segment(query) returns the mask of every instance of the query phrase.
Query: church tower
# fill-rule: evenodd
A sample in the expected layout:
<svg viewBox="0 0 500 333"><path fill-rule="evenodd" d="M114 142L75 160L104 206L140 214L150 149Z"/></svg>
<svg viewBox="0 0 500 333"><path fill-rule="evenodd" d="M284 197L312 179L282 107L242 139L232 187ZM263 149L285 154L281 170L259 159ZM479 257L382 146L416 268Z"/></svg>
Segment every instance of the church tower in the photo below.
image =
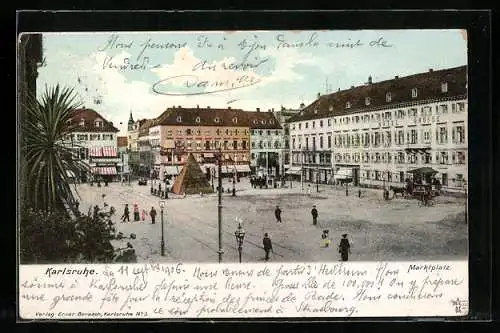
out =
<svg viewBox="0 0 500 333"><path fill-rule="evenodd" d="M130 112L130 116L128 122L128 131L132 131L133 130L133 126L134 122L132 115L132 112Z"/></svg>

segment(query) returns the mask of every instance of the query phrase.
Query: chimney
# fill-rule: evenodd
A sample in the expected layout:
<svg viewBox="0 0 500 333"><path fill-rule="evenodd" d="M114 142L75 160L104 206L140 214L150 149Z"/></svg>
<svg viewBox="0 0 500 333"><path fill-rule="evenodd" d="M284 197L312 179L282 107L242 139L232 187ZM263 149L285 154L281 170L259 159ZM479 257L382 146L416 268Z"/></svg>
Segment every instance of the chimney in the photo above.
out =
<svg viewBox="0 0 500 333"><path fill-rule="evenodd" d="M231 110L231 106L228 106L228 110Z"/></svg>
<svg viewBox="0 0 500 333"><path fill-rule="evenodd" d="M199 105L197 105L196 108L199 109Z"/></svg>
<svg viewBox="0 0 500 333"><path fill-rule="evenodd" d="M321 95L318 91L317 95L317 99L319 99Z"/></svg>
<svg viewBox="0 0 500 333"><path fill-rule="evenodd" d="M353 86L352 85L350 89L353 89L355 87Z"/></svg>
<svg viewBox="0 0 500 333"><path fill-rule="evenodd" d="M178 105L179 110L181 108L183 107L180 105Z"/></svg>
<svg viewBox="0 0 500 333"><path fill-rule="evenodd" d="M300 109L303 109L305 106L305 104L303 103L300 104Z"/></svg>
<svg viewBox="0 0 500 333"><path fill-rule="evenodd" d="M338 88L338 92L340 92L340 88Z"/></svg>
<svg viewBox="0 0 500 333"><path fill-rule="evenodd" d="M372 79L371 74L368 78L368 84L372 84Z"/></svg>
<svg viewBox="0 0 500 333"><path fill-rule="evenodd" d="M399 79L399 76L396 75L394 78L395 79Z"/></svg>
<svg viewBox="0 0 500 333"><path fill-rule="evenodd" d="M274 108L270 109L273 111L271 112L274 112Z"/></svg>
<svg viewBox="0 0 500 333"><path fill-rule="evenodd" d="M260 112L260 108L256 108L256 111L259 112Z"/></svg>
<svg viewBox="0 0 500 333"><path fill-rule="evenodd" d="M285 107L283 106L281 106L281 111L285 111Z"/></svg>
<svg viewBox="0 0 500 333"><path fill-rule="evenodd" d="M207 106L207 109L210 109L210 106Z"/></svg>
<svg viewBox="0 0 500 333"><path fill-rule="evenodd" d="M429 72L432 73L433 71L432 67L431 69L430 67Z"/></svg>

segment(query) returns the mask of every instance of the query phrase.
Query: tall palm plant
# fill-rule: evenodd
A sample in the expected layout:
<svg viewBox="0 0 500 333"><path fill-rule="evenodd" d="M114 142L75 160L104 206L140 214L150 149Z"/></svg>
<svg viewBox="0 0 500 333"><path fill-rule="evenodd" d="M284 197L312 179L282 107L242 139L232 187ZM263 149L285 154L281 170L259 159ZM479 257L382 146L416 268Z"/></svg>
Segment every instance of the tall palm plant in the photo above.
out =
<svg viewBox="0 0 500 333"><path fill-rule="evenodd" d="M53 211L67 207L72 208L75 202L75 198L71 189L68 173L78 174L88 170L88 166L73 156L73 150L75 146L72 141L68 141L67 136L71 133L72 125L70 121L74 110L80 106L76 101L77 96L70 87L61 89L58 85L51 88L47 87L39 100L32 96L28 100L26 107L26 116L23 120L22 133L24 137L22 150L24 165L23 164L24 199L32 208Z"/></svg>

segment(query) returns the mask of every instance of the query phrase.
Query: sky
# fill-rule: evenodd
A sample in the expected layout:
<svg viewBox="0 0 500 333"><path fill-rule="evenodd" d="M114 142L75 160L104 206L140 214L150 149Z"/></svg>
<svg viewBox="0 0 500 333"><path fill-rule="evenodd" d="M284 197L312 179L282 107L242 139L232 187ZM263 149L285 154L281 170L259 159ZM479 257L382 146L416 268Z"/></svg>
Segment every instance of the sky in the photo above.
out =
<svg viewBox="0 0 500 333"><path fill-rule="evenodd" d="M318 30L313 31L231 31L165 32L43 33L43 63L37 81L39 95L47 88L57 84L73 88L84 106L95 110L121 130L120 135L125 135L130 111L135 119L158 117L167 107L177 106L187 107L240 108L245 110L290 108L295 109L302 103L311 104L318 95L365 84L370 76L376 82L426 71L467 65L467 33L462 30Z"/></svg>

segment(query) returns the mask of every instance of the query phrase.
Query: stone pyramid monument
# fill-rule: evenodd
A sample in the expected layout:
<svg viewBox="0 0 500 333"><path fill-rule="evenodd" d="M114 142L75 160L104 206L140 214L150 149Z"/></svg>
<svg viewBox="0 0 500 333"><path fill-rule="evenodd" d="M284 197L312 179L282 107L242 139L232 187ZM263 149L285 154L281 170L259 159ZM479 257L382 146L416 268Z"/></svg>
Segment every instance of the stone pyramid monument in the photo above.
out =
<svg viewBox="0 0 500 333"><path fill-rule="evenodd" d="M172 192L176 194L187 194L212 193L214 192L206 176L201 169L199 165L192 154L190 153L186 162L178 177L176 179L172 187Z"/></svg>

